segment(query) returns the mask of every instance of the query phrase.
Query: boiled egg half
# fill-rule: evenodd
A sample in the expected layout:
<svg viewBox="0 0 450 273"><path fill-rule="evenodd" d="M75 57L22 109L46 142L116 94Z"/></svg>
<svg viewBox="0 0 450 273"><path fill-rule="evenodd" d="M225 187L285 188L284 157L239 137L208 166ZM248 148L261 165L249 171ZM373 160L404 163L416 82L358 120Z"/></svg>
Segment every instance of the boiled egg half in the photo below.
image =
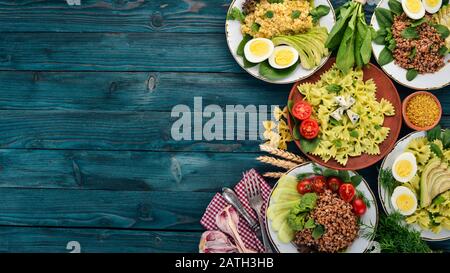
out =
<svg viewBox="0 0 450 273"><path fill-rule="evenodd" d="M400 182L405 183L409 181L413 178L417 171L417 162L415 157L412 153L408 152L407 152L400 154L395 160L392 169L392 173L395 179Z"/></svg>
<svg viewBox="0 0 450 273"><path fill-rule="evenodd" d="M298 51L293 48L294 47L286 46L276 46L272 54L269 58L269 64L274 68L278 69L282 69L287 68L293 65L298 61L299 57Z"/></svg>
<svg viewBox="0 0 450 273"><path fill-rule="evenodd" d="M417 207L417 198L415 194L408 188L403 186L399 186L395 188L391 197L391 203L394 209L398 211L399 211L400 214L407 216L412 214L416 211Z"/></svg>
<svg viewBox="0 0 450 273"><path fill-rule="evenodd" d="M268 59L272 54L274 50L274 45L271 40L263 38L255 38L249 41L248 41L244 48L244 54L246 59L250 62L255 63L259 63L264 61Z"/></svg>
<svg viewBox="0 0 450 273"><path fill-rule="evenodd" d="M440 8L442 4L442 0L424 0L422 1L425 9L428 13L433 14L437 12Z"/></svg>
<svg viewBox="0 0 450 273"><path fill-rule="evenodd" d="M421 0L402 0L401 3L402 3L402 7L404 11L408 17L414 20L416 20L420 19L425 16L425 10L424 5Z"/></svg>

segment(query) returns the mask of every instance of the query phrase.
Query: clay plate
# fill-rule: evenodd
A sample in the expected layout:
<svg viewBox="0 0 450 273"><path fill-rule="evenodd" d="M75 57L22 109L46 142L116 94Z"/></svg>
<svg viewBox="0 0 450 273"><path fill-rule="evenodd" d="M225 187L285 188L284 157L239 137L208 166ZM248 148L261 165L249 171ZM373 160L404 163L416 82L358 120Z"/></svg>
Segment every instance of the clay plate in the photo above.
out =
<svg viewBox="0 0 450 273"><path fill-rule="evenodd" d="M398 138L402 124L402 104L398 93L392 81L378 68L374 64L370 64L363 69L364 74L363 78L364 80L373 79L377 87L376 97L379 102L382 97L390 101L394 106L396 113L393 117L385 117L383 126L391 129L387 139L379 145L380 151L380 155L373 155L363 154L357 157L350 157L345 167L341 165L335 160L331 159L326 163L319 157L303 152L300 142L297 139L295 142L302 152L311 160L329 168L341 170L359 170L371 166L380 160L392 150ZM318 81L323 73L331 68L335 62L335 58L330 58L324 66L313 75L307 79L298 82L294 84L289 95L289 100L293 100L294 104L298 101L303 99L303 95L298 92L297 85L308 82L313 83ZM288 123L291 133L293 132L293 125L291 122L291 117L288 118Z"/></svg>

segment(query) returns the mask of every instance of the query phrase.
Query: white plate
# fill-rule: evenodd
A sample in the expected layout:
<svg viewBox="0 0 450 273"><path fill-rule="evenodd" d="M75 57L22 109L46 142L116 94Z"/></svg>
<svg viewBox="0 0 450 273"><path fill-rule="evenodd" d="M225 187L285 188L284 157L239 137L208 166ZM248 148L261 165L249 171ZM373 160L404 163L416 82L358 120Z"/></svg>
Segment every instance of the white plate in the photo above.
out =
<svg viewBox="0 0 450 273"><path fill-rule="evenodd" d="M395 64L395 62L393 61L381 67L390 77L398 83L409 88L419 90L428 90L439 89L444 87L450 84L450 67L449 62L450 58L450 54L447 54L444 61L446 65L438 71L434 73L419 74L416 78L411 81L406 80L406 76L407 70ZM373 53L377 62L381 51L385 46L376 44L372 41L372 47ZM379 30L379 26L374 13L373 13L371 20L371 24L375 30ZM388 0L381 0L377 6L378 7L389 9Z"/></svg>
<svg viewBox="0 0 450 273"><path fill-rule="evenodd" d="M367 182L363 179L361 183L358 185L357 190L363 193L364 195L370 203L370 207L368 206L365 214L361 218L362 223L367 226L376 228L378 223L378 211L375 197ZM274 231L271 226L271 220L268 219L266 214L266 226L269 234L269 238L278 253L298 253L297 249L293 243L283 243L278 240L277 232ZM371 245L371 240L367 240L366 236L360 236L369 230L365 229L360 229L360 233L353 243L343 252L348 253L362 253L367 251ZM285 174L295 176L304 173L313 173L313 163L304 163L292 169ZM356 172L349 171L351 176L358 174ZM275 189L277 187L277 183L273 188L270 197ZM315 164L323 169L325 169L325 167ZM270 206L271 197L269 203Z"/></svg>
<svg viewBox="0 0 450 273"><path fill-rule="evenodd" d="M264 81L277 84L287 84L292 83L310 76L323 66L330 56L323 57L319 65L313 69L309 70L304 69L301 65L298 65L295 71L287 77L283 79L274 81L269 80L259 75L259 64L251 68L244 68L243 62L243 58L237 55L236 52L239 45L243 38L240 28L241 28L241 22L234 20L226 20L225 32L226 32L227 43L231 53L234 58L239 65L250 74L255 77ZM319 20L319 25L327 28L329 33L336 21L334 10L331 4L328 0L314 0L315 6L322 5L330 6L330 12ZM242 10L242 5L246 0L234 0L230 5L229 10L235 7L237 7Z"/></svg>
<svg viewBox="0 0 450 273"><path fill-rule="evenodd" d="M411 133L399 140L394 147L394 148L386 157L383 161L381 167L383 169L392 168L394 162L397 157L402 153L403 153L410 141L416 138L423 137L427 136L425 131ZM438 241L450 239L450 231L442 229L440 233L436 234L429 230L425 230L421 229L419 225L413 223L412 227L421 232L422 239L429 241ZM378 190L381 201L382 206L385 212L388 214L392 213L394 210L391 205L390 201L390 197L385 190L381 185L378 177Z"/></svg>

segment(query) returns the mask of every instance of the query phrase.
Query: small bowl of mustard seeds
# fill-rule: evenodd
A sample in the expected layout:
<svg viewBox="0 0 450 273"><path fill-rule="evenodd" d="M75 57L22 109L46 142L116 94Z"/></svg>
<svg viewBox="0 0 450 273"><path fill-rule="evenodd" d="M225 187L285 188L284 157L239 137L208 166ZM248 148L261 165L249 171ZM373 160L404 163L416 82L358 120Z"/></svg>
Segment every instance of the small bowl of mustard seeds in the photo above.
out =
<svg viewBox="0 0 450 273"><path fill-rule="evenodd" d="M424 91L420 91L413 93L404 99L402 106L402 110L403 118L407 126L412 129L418 131L426 131L431 129L435 127L439 122L441 118L442 112L442 108L440 103L438 99L432 93Z"/></svg>

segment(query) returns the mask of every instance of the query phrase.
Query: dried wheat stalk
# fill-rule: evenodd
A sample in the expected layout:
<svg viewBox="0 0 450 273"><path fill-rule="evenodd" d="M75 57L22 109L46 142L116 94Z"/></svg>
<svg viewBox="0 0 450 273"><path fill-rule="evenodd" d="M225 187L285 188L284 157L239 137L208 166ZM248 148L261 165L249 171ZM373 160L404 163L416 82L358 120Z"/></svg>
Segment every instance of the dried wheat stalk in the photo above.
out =
<svg viewBox="0 0 450 273"><path fill-rule="evenodd" d="M272 147L269 145L265 144L261 144L260 146L260 150L280 157L287 160L298 163L304 163L305 161L305 159L300 156L294 154L287 151L286 151Z"/></svg>
<svg viewBox="0 0 450 273"><path fill-rule="evenodd" d="M285 160L272 157L268 156L260 156L256 158L259 161L265 163L282 168L288 170L296 166L298 164L293 162Z"/></svg>
<svg viewBox="0 0 450 273"><path fill-rule="evenodd" d="M262 175L265 177L272 178L279 178L283 176L284 174L284 172L266 172Z"/></svg>

